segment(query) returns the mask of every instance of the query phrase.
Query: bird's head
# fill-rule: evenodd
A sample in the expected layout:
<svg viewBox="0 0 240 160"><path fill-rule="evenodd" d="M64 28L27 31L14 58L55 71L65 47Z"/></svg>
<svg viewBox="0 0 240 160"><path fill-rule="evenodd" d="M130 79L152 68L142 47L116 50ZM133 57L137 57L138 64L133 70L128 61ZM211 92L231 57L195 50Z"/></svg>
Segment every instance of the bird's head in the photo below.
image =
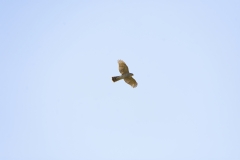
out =
<svg viewBox="0 0 240 160"><path fill-rule="evenodd" d="M130 73L131 76L134 76L134 74Z"/></svg>

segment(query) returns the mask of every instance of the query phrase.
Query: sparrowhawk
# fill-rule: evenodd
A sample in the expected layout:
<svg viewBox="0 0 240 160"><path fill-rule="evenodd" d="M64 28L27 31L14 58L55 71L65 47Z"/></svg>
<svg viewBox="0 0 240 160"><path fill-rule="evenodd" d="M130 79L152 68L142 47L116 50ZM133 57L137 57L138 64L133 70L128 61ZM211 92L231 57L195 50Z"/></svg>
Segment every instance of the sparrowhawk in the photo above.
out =
<svg viewBox="0 0 240 160"><path fill-rule="evenodd" d="M128 67L124 61L120 60L118 60L119 68L119 72L123 75L117 76L112 77L112 81L114 82L118 81L122 79L125 79L123 80L134 88L137 87L138 83L136 81L132 76L135 76L131 73L129 73Z"/></svg>

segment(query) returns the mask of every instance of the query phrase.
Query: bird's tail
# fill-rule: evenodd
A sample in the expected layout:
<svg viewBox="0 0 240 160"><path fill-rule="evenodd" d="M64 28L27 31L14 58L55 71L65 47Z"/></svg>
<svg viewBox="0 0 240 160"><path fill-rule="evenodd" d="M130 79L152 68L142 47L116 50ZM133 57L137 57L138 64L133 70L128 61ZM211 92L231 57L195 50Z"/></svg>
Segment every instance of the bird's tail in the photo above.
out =
<svg viewBox="0 0 240 160"><path fill-rule="evenodd" d="M112 77L112 81L115 82L121 79L121 77L119 76L114 76L116 77Z"/></svg>

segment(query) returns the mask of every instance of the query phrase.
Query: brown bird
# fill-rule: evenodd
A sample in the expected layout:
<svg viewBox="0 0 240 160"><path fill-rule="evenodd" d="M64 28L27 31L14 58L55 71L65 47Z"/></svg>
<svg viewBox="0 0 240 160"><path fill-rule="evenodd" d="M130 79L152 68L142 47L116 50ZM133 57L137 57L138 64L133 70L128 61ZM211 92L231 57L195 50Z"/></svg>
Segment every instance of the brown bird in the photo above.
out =
<svg viewBox="0 0 240 160"><path fill-rule="evenodd" d="M124 79L125 82L130 85L134 88L137 87L138 83L136 81L132 76L135 76L131 73L129 73L129 71L128 67L124 61L120 60L118 60L119 68L119 72L123 75L117 76L112 77L112 81L114 82L118 81L122 79Z"/></svg>

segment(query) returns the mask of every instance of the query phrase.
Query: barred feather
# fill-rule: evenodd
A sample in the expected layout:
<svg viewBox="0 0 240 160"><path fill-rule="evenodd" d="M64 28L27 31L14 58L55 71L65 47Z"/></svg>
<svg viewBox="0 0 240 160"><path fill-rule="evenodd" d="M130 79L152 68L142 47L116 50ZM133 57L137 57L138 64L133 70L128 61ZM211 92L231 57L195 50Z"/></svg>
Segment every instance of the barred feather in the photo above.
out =
<svg viewBox="0 0 240 160"><path fill-rule="evenodd" d="M114 76L116 77L112 77L112 81L115 82L121 79L120 78L119 76Z"/></svg>

